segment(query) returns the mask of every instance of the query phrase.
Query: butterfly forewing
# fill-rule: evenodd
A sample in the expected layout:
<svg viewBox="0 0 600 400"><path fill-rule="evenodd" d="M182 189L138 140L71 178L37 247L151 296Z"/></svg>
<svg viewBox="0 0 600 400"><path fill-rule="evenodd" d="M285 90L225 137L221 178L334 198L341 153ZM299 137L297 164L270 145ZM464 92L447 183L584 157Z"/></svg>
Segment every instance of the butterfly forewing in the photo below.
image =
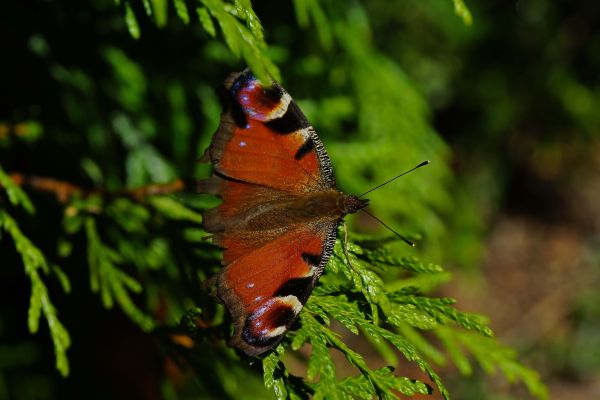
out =
<svg viewBox="0 0 600 400"><path fill-rule="evenodd" d="M282 87L276 83L266 87L257 81L248 70L238 74L232 74L225 83L225 92L223 96L224 110L219 128L215 134L208 150L208 157L213 164L216 173L231 178L290 192L302 193L335 187L330 161L319 139L303 114L296 104Z"/></svg>

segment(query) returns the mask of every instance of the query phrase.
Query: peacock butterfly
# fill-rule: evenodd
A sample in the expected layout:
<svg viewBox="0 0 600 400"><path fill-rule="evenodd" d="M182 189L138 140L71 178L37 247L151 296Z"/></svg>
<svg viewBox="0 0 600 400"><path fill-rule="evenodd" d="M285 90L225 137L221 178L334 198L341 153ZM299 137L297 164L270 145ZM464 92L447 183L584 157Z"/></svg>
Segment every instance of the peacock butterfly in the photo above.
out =
<svg viewBox="0 0 600 400"><path fill-rule="evenodd" d="M302 309L320 276L333 250L339 223L346 214L354 213L367 205L368 200L345 194L337 190L330 160L317 134L290 95L276 82L266 85L257 80L249 70L229 75L224 84L223 107L220 124L202 160L213 165L212 177L200 182L200 192L221 196L222 204L204 213L203 224L206 231L212 233L213 242L224 249L223 268L216 277L217 295L231 314L234 324L234 333L229 343L251 356L257 356L269 350L280 341Z"/></svg>

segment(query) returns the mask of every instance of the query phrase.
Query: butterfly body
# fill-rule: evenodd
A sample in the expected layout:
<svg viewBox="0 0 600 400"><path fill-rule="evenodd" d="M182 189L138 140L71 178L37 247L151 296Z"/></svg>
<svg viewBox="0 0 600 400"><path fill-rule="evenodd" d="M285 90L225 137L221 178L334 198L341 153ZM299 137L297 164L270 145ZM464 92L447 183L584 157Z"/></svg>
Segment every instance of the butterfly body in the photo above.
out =
<svg viewBox="0 0 600 400"><path fill-rule="evenodd" d="M277 83L263 85L248 70L231 75L225 82L224 107L220 125L203 159L213 165L213 175L200 183L200 191L220 196L223 201L221 205L204 213L203 225L206 231L213 233L213 242L224 248L223 267L217 277L217 295L226 306L234 322L234 332L230 344L253 356L263 353L279 342L300 312L322 272L333 249L337 233L337 226L344 216L366 206L368 201L337 191L330 161L319 138L289 94Z"/></svg>

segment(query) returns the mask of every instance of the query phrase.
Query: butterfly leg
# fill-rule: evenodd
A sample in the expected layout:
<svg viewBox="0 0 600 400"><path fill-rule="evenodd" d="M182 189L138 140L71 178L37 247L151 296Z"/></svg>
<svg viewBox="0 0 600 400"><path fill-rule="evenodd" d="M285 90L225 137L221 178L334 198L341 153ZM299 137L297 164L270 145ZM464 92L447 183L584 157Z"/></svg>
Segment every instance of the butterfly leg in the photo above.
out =
<svg viewBox="0 0 600 400"><path fill-rule="evenodd" d="M216 284L217 280L217 274L216 274L212 276L203 281L201 286L202 288L202 290L206 291Z"/></svg>
<svg viewBox="0 0 600 400"><path fill-rule="evenodd" d="M342 221L342 224L344 233L344 237L343 250L348 264L353 271L355 269L354 268L351 262L348 250L348 230L345 221Z"/></svg>

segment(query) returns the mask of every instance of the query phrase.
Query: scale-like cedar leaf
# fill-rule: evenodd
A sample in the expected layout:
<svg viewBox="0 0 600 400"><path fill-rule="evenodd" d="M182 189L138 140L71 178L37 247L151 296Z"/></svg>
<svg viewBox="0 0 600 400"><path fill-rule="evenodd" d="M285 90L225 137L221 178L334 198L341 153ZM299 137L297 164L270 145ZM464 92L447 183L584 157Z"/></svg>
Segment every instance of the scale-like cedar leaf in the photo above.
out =
<svg viewBox="0 0 600 400"><path fill-rule="evenodd" d="M446 324L448 320L452 320L467 330L473 330L485 336L492 337L493 333L489 327L482 323L482 317L474 314L465 313L459 311L450 305L455 304L455 299L443 298L431 298L422 296L406 295L393 295L393 301L402 304L412 305L416 308L425 312L440 323Z"/></svg>
<svg viewBox="0 0 600 400"><path fill-rule="evenodd" d="M183 24L189 24L190 19L185 0L173 0L173 3L176 13L180 19L185 23Z"/></svg>
<svg viewBox="0 0 600 400"><path fill-rule="evenodd" d="M357 335L359 333L354 321L356 317L361 315L356 303L350 302L346 296L342 295L334 297L330 296L318 296L312 295L306 306L310 310L318 315L325 320L328 321L327 314L329 314L342 324L353 333Z"/></svg>
<svg viewBox="0 0 600 400"><path fill-rule="evenodd" d="M187 207L172 197L164 196L155 196L150 198L149 199L149 203L159 212L166 217L177 220L187 220L192 222L201 223L202 221L202 216L197 212Z"/></svg>
<svg viewBox="0 0 600 400"><path fill-rule="evenodd" d="M34 207L28 196L24 193L22 189L14 183L12 179L7 175L0 164L0 191L3 190L5 191L8 197L9 201L12 205L19 206L25 209L28 213L33 214L34 212Z"/></svg>
<svg viewBox="0 0 600 400"><path fill-rule="evenodd" d="M429 330L437 328L439 325L436 319L427 313L420 310L412 304L399 304L393 303L388 313L386 314L388 323L395 326L399 326L405 323L423 330Z"/></svg>
<svg viewBox="0 0 600 400"><path fill-rule="evenodd" d="M67 376L69 372L69 365L66 353L71 344L69 333L59 319L57 311L50 299L47 288L42 279L40 273L48 274L50 270L47 261L43 254L20 230L15 220L0 208L0 231L5 229L13 240L17 251L20 255L27 275L31 282L31 289L30 304L28 312L28 328L31 333L36 333L39 328L39 318L43 315L47 321L54 347L56 367L63 376Z"/></svg>
<svg viewBox="0 0 600 400"><path fill-rule="evenodd" d="M139 39L141 35L139 25L135 14L129 2L125 2L125 20L127 28L131 36L135 39Z"/></svg>
<svg viewBox="0 0 600 400"><path fill-rule="evenodd" d="M466 331L458 331L454 333L455 338L466 348L471 352L482 368L489 374L494 374L498 368L510 382L520 381L524 383L531 394L541 399L548 399L549 397L547 388L542 382L538 373L531 369L526 367L517 361L516 356L516 352L512 349L499 343L495 340L491 338L478 335L473 332Z"/></svg>
<svg viewBox="0 0 600 400"><path fill-rule="evenodd" d="M281 362L277 351L273 351L262 360L264 385L268 388L272 390L275 394L276 399L281 400L285 400L288 395L282 375L282 371L284 368Z"/></svg>
<svg viewBox="0 0 600 400"><path fill-rule="evenodd" d="M96 226L95 220L91 217L87 217L85 223L85 230L88 242L88 259L90 270L90 284L93 292L100 292L103 305L107 308L111 308L115 300L123 311L130 319L138 324L143 330L151 330L154 326L154 320L139 309L132 300L129 292L138 293L142 292L142 287L140 283L131 277L115 265L122 262L122 256L114 250L108 247L101 241Z"/></svg>
<svg viewBox="0 0 600 400"><path fill-rule="evenodd" d="M213 39L216 35L216 29L212 19L206 7L198 7L197 10L199 20L203 28Z"/></svg>
<svg viewBox="0 0 600 400"><path fill-rule="evenodd" d="M472 23L472 17L470 12L463 0L453 0L454 8L456 14L462 19L466 26L467 25L471 25Z"/></svg>

